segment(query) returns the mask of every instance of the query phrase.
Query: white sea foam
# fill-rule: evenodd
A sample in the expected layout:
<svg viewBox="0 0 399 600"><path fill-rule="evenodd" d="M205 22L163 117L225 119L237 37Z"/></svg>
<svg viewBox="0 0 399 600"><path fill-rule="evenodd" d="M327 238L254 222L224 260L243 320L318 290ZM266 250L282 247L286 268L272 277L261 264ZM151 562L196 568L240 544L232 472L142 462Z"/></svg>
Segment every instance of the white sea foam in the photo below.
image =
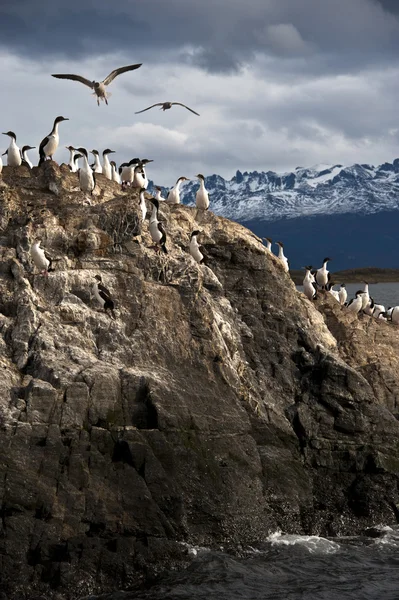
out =
<svg viewBox="0 0 399 600"><path fill-rule="evenodd" d="M315 553L332 554L337 552L340 548L339 544L330 540L317 536L308 536L292 534L283 534L279 531L274 532L266 540L273 545L302 546L307 549L311 553Z"/></svg>

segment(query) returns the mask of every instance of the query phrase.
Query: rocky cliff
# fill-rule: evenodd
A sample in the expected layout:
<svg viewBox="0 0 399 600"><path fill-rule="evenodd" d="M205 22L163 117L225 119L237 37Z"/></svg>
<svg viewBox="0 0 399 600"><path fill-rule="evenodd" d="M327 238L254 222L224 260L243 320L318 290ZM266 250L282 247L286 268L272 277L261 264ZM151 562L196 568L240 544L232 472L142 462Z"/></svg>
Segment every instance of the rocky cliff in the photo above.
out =
<svg viewBox="0 0 399 600"><path fill-rule="evenodd" d="M91 593L129 587L167 567L179 567L189 560L185 543L236 548L264 538L274 530L325 535L355 534L376 523L392 524L398 522L399 415L399 335L392 325L346 314L331 297L321 298L315 307L298 291L279 263L250 231L211 212L198 216L194 207L161 205L168 236L168 255L158 254L151 247L147 223L140 226L136 191L121 192L117 185L99 176L98 193L89 204L78 188L76 175L50 161L40 169L4 168L0 192L0 362L0 565L1 589L11 599L39 595L75 598ZM29 254L30 242L38 236L53 257L55 270L46 277L35 273ZM90 291L96 273L116 298L116 320L101 311ZM198 227L207 255L207 266L198 266L188 253L189 234Z"/></svg>

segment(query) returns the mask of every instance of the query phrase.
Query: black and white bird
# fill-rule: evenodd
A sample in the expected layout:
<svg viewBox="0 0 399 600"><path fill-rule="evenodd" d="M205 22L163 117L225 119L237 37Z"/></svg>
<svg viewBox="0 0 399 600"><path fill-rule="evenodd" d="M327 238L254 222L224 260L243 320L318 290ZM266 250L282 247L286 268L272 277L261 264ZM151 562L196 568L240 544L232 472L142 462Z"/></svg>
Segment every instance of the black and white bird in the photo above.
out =
<svg viewBox="0 0 399 600"><path fill-rule="evenodd" d="M172 204L179 204L180 202L180 188L181 184L185 181L189 181L189 179L183 176L178 178L175 185L169 192L167 197L166 202Z"/></svg>
<svg viewBox="0 0 399 600"><path fill-rule="evenodd" d="M16 143L16 136L14 132L10 131L2 134L8 136L11 138L9 146L7 150L4 154L7 155L7 166L16 167L21 165L22 161L21 152L19 148Z"/></svg>
<svg viewBox="0 0 399 600"><path fill-rule="evenodd" d="M83 165L78 171L79 177L80 189L85 193L92 195L96 185L95 175L90 166L88 160L88 151L84 148L77 148L78 152L82 155Z"/></svg>
<svg viewBox="0 0 399 600"><path fill-rule="evenodd" d="M378 304L374 304L374 307L372 315L375 318L379 318L380 314L386 312L385 306L383 305Z"/></svg>
<svg viewBox="0 0 399 600"><path fill-rule="evenodd" d="M103 156L102 173L108 180L112 180L112 169L111 165L109 161L108 155L115 152L108 148L104 150L102 154Z"/></svg>
<svg viewBox="0 0 399 600"><path fill-rule="evenodd" d="M113 181L119 184L121 183L121 178L119 174L117 169L116 162L114 161L110 161L111 166L112 170L112 181Z"/></svg>
<svg viewBox="0 0 399 600"><path fill-rule="evenodd" d="M284 246L282 242L277 242L275 243L279 246L279 250L278 257L282 264L284 271L287 272L289 271L289 263L287 258L284 254L283 247L284 249Z"/></svg>
<svg viewBox="0 0 399 600"><path fill-rule="evenodd" d="M58 129L59 123L69 119L62 116L58 116L54 121L53 128L51 132L44 138L40 144L39 149L39 167L47 158L52 160L54 154L58 147L59 143L59 136Z"/></svg>
<svg viewBox="0 0 399 600"><path fill-rule="evenodd" d="M71 172L76 172L78 167L74 158L77 152L77 151L74 147L70 145L71 146L66 146L66 149L70 152L69 157L68 166Z"/></svg>
<svg viewBox="0 0 399 600"><path fill-rule="evenodd" d="M93 154L95 162L91 165L92 170L96 173L103 173L103 168L100 161L99 152L96 150L94 149L89 153Z"/></svg>
<svg viewBox="0 0 399 600"><path fill-rule="evenodd" d="M368 283L366 282L364 282L365 285L362 298L362 309L364 313L365 311L369 305L371 300L370 299Z"/></svg>
<svg viewBox="0 0 399 600"><path fill-rule="evenodd" d="M28 151L35 148L28 145L26 145L22 147L21 153L22 161L22 165L27 167L31 169L33 168L33 165L27 154Z"/></svg>
<svg viewBox="0 0 399 600"><path fill-rule="evenodd" d="M364 291L360 290L356 292L355 297L354 299L351 299L347 305L347 310L350 312L358 313L362 310L363 296L363 292Z"/></svg>
<svg viewBox="0 0 399 600"><path fill-rule="evenodd" d="M327 257L328 258L324 258L323 262L323 266L321 268L317 269L315 277L316 281L316 283L324 290L328 289L327 288L327 284L331 281L331 276L328 270L327 269L327 264L331 259Z"/></svg>
<svg viewBox="0 0 399 600"><path fill-rule="evenodd" d="M147 208L144 193L145 195L146 189L141 187L140 191L139 196L140 201L139 206L141 213L141 221L144 222L146 217L147 212Z"/></svg>
<svg viewBox="0 0 399 600"><path fill-rule="evenodd" d="M141 186L144 187L146 190L148 187L149 181L146 172L146 165L151 162L153 162L153 159L142 159L140 162L142 166L143 185Z"/></svg>
<svg viewBox="0 0 399 600"><path fill-rule="evenodd" d="M166 241L166 233L162 225L158 220L159 202L154 198L150 198L150 200L153 205L152 213L150 219L149 225L149 229L152 239L155 244L155 249L159 250L159 247L165 253L167 254Z"/></svg>
<svg viewBox="0 0 399 600"><path fill-rule="evenodd" d="M314 277L312 273L312 266L306 266L305 269L306 270L305 275L303 282L303 289L304 293L309 300L315 299L317 295L317 288Z"/></svg>
<svg viewBox="0 0 399 600"><path fill-rule="evenodd" d="M155 191L156 189L155 198L159 201L165 201L165 199L166 198L162 197L162 188L158 186L154 186Z"/></svg>
<svg viewBox="0 0 399 600"><path fill-rule="evenodd" d="M342 283L340 287L339 294L339 300L341 305L343 305L346 303L347 299L347 292L346 287L344 283Z"/></svg>
<svg viewBox="0 0 399 600"><path fill-rule="evenodd" d="M200 235L201 231L197 230L196 230L191 233L190 244L190 252L191 256L195 259L197 263L202 264L204 261L204 256L201 251L200 246L197 240L197 236Z"/></svg>
<svg viewBox="0 0 399 600"><path fill-rule="evenodd" d="M334 290L335 283L331 282L327 284L327 289L330 294L334 297L334 299L340 302L339 293L339 291L338 290Z"/></svg>
<svg viewBox="0 0 399 600"><path fill-rule="evenodd" d="M51 257L46 250L40 247L41 241L40 239L36 239L32 245L31 244L30 253L34 264L39 271L41 275L48 276L48 273L55 270L51 267L52 263Z"/></svg>
<svg viewBox="0 0 399 600"><path fill-rule="evenodd" d="M114 320L115 318L114 307L114 301L109 291L102 283L102 279L100 275L96 275L95 278L96 281L93 284L92 288L92 292L94 296L102 308L106 313L109 309L111 315Z"/></svg>
<svg viewBox="0 0 399 600"><path fill-rule="evenodd" d="M119 172L121 179L122 186L131 186L133 182L134 178L134 170L139 164L141 160L137 157L133 159L126 163L122 163L119 168Z"/></svg>
<svg viewBox="0 0 399 600"><path fill-rule="evenodd" d="M200 182L200 186L196 194L196 208L203 210L207 210L209 207L209 196L208 192L205 187L205 178L201 173L196 176Z"/></svg>
<svg viewBox="0 0 399 600"><path fill-rule="evenodd" d="M80 82L94 90L93 95L97 96L97 104L100 105L100 100L104 101L108 105L107 98L112 95L106 91L106 87L119 75L139 68L143 63L135 64L115 69L101 82L91 81L79 75L73 74L53 74L52 76L59 79L67 79Z"/></svg>
<svg viewBox="0 0 399 600"><path fill-rule="evenodd" d="M272 239L268 237L264 237L266 238L262 238L266 241L266 250L270 252L272 252L271 248L272 244Z"/></svg>
<svg viewBox="0 0 399 600"><path fill-rule="evenodd" d="M171 107L175 105L181 106L185 108L193 113L198 116L201 116L197 112L185 105L179 102L161 102L152 105L142 110L135 113L135 114L139 114L149 110L154 107L158 106L162 107L159 109L163 111L173 108Z"/></svg>
<svg viewBox="0 0 399 600"><path fill-rule="evenodd" d="M390 321L396 324L399 324L399 306L396 306L391 308L387 310Z"/></svg>

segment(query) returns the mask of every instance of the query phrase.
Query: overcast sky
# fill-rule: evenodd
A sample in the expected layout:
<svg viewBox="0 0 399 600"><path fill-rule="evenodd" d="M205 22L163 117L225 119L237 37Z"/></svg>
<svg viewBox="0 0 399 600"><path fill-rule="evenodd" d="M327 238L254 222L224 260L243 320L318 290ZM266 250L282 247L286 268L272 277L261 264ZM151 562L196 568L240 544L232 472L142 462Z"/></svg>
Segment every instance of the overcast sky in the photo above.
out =
<svg viewBox="0 0 399 600"><path fill-rule="evenodd" d="M113 0L61 0L1 0L0 12L1 131L14 130L19 144L37 146L48 133L57 114L70 118L60 126L61 144L116 150L117 164L137 156L154 159L148 175L161 185L171 186L178 176L218 173L229 179L236 170L285 170L322 163L381 163L399 156L399 0ZM50 73L78 73L90 79L101 80L116 67L142 61L142 68L120 76L111 84L109 106L98 105L88 88L79 83L51 78ZM164 113L155 108L138 116L133 113L161 100L181 101L200 113L200 118L178 106ZM59 163L67 158L67 151L59 149L54 157ZM8 138L2 136L2 151L8 146Z"/></svg>

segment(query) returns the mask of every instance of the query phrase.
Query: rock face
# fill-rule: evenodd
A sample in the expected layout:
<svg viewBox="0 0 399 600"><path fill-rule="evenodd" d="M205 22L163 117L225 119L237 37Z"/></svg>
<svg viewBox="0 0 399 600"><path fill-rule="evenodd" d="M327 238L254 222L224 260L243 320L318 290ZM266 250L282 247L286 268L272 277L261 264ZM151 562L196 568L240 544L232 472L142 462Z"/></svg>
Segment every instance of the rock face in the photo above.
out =
<svg viewBox="0 0 399 600"><path fill-rule="evenodd" d="M1 587L10 599L60 593L69 598L130 586L165 567L182 566L188 559L185 543L233 548L262 539L278 528L288 532L328 535L355 534L374 524L395 524L399 513L398 332L392 325L348 315L327 296L316 307L300 294L277 260L250 231L211 212L199 215L193 207L161 205L166 230L168 254L157 254L151 247L147 221L141 226L136 191L121 192L117 185L99 176L99 193L88 203L77 187L76 175L50 161L40 169L4 168L0 202L0 370L0 567ZM53 258L54 271L47 276L36 274L29 255L30 243L38 236ZM89 291L98 273L115 298L115 320L101 310ZM191 230L200 228L207 266L199 266L187 252Z"/></svg>

